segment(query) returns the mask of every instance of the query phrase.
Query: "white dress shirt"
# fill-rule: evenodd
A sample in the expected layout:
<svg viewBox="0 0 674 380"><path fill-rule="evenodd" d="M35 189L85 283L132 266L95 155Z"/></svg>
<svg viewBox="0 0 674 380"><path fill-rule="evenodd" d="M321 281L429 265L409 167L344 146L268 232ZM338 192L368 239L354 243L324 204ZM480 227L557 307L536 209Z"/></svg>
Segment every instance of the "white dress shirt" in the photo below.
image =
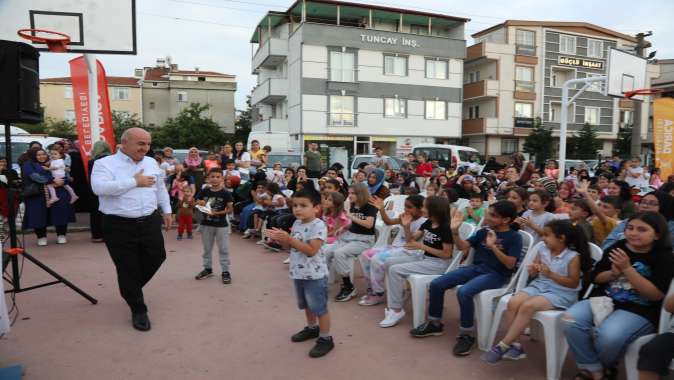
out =
<svg viewBox="0 0 674 380"><path fill-rule="evenodd" d="M137 218L150 215L159 207L164 214L171 214L170 198L164 183L164 172L153 158L146 157L138 164L120 150L117 153L95 161L91 176L91 185L94 193L99 196L99 210L106 215L114 215L127 218ZM143 168L145 176L155 176L156 181L154 187L137 187L134 175Z"/></svg>

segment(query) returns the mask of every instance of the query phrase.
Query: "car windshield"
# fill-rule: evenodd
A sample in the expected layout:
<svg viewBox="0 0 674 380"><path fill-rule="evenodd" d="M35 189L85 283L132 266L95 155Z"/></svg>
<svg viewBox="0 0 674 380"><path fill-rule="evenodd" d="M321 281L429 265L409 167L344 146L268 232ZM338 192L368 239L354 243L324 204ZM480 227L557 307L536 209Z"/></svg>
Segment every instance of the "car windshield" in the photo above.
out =
<svg viewBox="0 0 674 380"><path fill-rule="evenodd" d="M463 150L458 150L460 160L463 162L469 162L471 157L471 156L475 156L476 160L475 162L480 164L483 162L482 161L478 154L475 152Z"/></svg>
<svg viewBox="0 0 674 380"><path fill-rule="evenodd" d="M13 163L17 161L18 157L27 151L29 147L29 143L25 142L11 142L11 153L12 157L9 158L8 161ZM6 147L5 141L0 142L0 155L4 156Z"/></svg>
<svg viewBox="0 0 674 380"><path fill-rule="evenodd" d="M451 161L451 153L450 149L442 148L432 148L418 148L414 149L414 155L417 156L422 153L426 155L428 161L443 161L447 162Z"/></svg>

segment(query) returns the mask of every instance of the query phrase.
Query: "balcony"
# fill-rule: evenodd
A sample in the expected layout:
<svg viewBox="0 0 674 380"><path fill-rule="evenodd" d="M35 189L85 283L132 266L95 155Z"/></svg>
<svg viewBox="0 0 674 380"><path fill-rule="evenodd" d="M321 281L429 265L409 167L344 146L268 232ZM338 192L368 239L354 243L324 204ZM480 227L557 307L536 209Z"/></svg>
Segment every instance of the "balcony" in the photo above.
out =
<svg viewBox="0 0 674 380"><path fill-rule="evenodd" d="M497 60L502 55L515 55L515 48L513 45L492 43L490 42L481 42L467 48L465 63L477 60Z"/></svg>
<svg viewBox="0 0 674 380"><path fill-rule="evenodd" d="M516 44L515 49L515 63L535 65L539 62L538 61L536 50L536 46L528 45Z"/></svg>
<svg viewBox="0 0 674 380"><path fill-rule="evenodd" d="M518 100L536 100L535 82L531 81L525 81L515 80L515 87L514 98Z"/></svg>
<svg viewBox="0 0 674 380"><path fill-rule="evenodd" d="M255 53L252 60L252 67L253 75L260 67L269 68L273 68L282 64L288 56L288 41L284 39L274 38L270 38L265 41L258 49Z"/></svg>
<svg viewBox="0 0 674 380"><path fill-rule="evenodd" d="M255 132L289 132L288 127L288 119L272 118L260 121L252 125L252 131Z"/></svg>
<svg viewBox="0 0 674 380"><path fill-rule="evenodd" d="M496 80L483 80L471 83L464 84L463 91L464 101L471 100L476 100L487 97L498 97L499 89L499 82Z"/></svg>
<svg viewBox="0 0 674 380"><path fill-rule="evenodd" d="M253 89L251 97L251 104L254 105L260 103L275 104L285 99L288 93L288 80L285 78L270 78L263 82Z"/></svg>
<svg viewBox="0 0 674 380"><path fill-rule="evenodd" d="M498 133L498 119L495 117L485 117L487 118L466 119L462 120L462 135L492 134Z"/></svg>

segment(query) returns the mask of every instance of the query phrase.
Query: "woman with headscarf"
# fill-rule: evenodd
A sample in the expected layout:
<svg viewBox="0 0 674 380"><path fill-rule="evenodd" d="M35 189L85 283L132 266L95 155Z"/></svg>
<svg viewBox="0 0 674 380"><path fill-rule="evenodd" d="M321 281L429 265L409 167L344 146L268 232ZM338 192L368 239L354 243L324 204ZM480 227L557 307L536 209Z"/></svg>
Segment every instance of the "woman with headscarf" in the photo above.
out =
<svg viewBox="0 0 674 380"><path fill-rule="evenodd" d="M72 208L70 195L67 190L63 187L65 183L63 179L55 179L47 168L48 156L44 149L34 149L29 151L29 160L25 162L21 169L24 185L24 193L25 213L23 221L23 228L34 230L38 239L37 246L47 246L47 226L54 225L57 233L57 244L67 244L66 236L68 223L75 222L75 215ZM47 208L44 187L48 184L53 184L58 200ZM28 192L29 188L35 191Z"/></svg>
<svg viewBox="0 0 674 380"><path fill-rule="evenodd" d="M90 213L90 221L91 241L98 243L103 242L102 219L102 214L99 210L99 199L92 189L91 193L93 194L92 199ZM106 141L101 140L96 142L93 146L88 164L88 172L90 176L96 161L113 153L109 145ZM90 179L88 182L90 187Z"/></svg>
<svg viewBox="0 0 674 380"><path fill-rule="evenodd" d="M367 183L369 192L371 196L375 196L381 199L384 199L390 196L390 190L384 185L385 177L385 171L380 168L374 168L370 173L367 178Z"/></svg>
<svg viewBox="0 0 674 380"><path fill-rule="evenodd" d="M197 194L201 189L204 182L204 163L202 158L199 153L198 149L195 147L191 147L184 162L185 169L185 174L193 177L195 185L196 190Z"/></svg>

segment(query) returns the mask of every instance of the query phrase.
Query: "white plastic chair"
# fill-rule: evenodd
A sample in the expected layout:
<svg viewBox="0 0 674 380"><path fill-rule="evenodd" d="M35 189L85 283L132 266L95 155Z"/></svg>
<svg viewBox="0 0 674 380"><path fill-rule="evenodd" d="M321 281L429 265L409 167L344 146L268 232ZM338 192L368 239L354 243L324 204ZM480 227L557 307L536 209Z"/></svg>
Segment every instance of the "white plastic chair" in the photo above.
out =
<svg viewBox="0 0 674 380"><path fill-rule="evenodd" d="M564 336L562 324L560 320L564 312L560 310L549 310L535 313L533 319L539 322L542 328L545 342L546 358L546 376L548 380L558 380L561 374L561 370L568 351L568 344ZM489 350L495 343L495 338L498 331L501 319L512 296L527 285L529 278L528 272L524 262L521 272L517 282L517 286L512 294L507 294L500 299L493 317L493 321L489 335L488 344ZM594 244L590 243L590 250L592 258L595 264L602 258L603 253L600 247ZM540 248L544 243L539 241L532 250L536 252L532 258L532 261ZM589 294L590 288L584 297L585 299Z"/></svg>
<svg viewBox="0 0 674 380"><path fill-rule="evenodd" d="M390 218L395 218L404 212L404 204L407 197L406 195L394 195L386 198L384 202L385 207L384 209ZM375 227L377 232L378 237L373 247L382 247L388 245L388 241L392 231L395 226L386 225L381 217L378 217L375 223Z"/></svg>
<svg viewBox="0 0 674 380"><path fill-rule="evenodd" d="M506 286L501 288L485 290L474 296L475 312L475 327L477 331L477 339L479 349L486 351L490 349L489 342L490 329L491 329L494 316L494 302L498 299L514 290L519 283L517 281L526 266L533 260L533 249L532 248L534 240L533 235L521 230L519 232L522 237L522 251L519 266Z"/></svg>
<svg viewBox="0 0 674 380"><path fill-rule="evenodd" d="M644 345L654 338L657 334L647 334L649 335L642 336L638 338L627 347L624 360L627 380L638 380L639 376L637 366L639 352ZM672 314L664 309L663 307L660 314L659 322L658 335L669 331L672 318ZM674 294L674 281L672 281L666 296L665 299ZM674 369L674 360L670 365L670 369Z"/></svg>
<svg viewBox="0 0 674 380"><path fill-rule="evenodd" d="M428 287L431 281L441 275L424 275L412 274L407 279L410 285L412 309L413 309L413 327L417 327L424 322L425 316ZM450 264L444 273L447 273L459 267L463 256L463 252L455 248L453 254ZM471 236L476 229L473 225L463 222L459 229L459 235L463 241Z"/></svg>

